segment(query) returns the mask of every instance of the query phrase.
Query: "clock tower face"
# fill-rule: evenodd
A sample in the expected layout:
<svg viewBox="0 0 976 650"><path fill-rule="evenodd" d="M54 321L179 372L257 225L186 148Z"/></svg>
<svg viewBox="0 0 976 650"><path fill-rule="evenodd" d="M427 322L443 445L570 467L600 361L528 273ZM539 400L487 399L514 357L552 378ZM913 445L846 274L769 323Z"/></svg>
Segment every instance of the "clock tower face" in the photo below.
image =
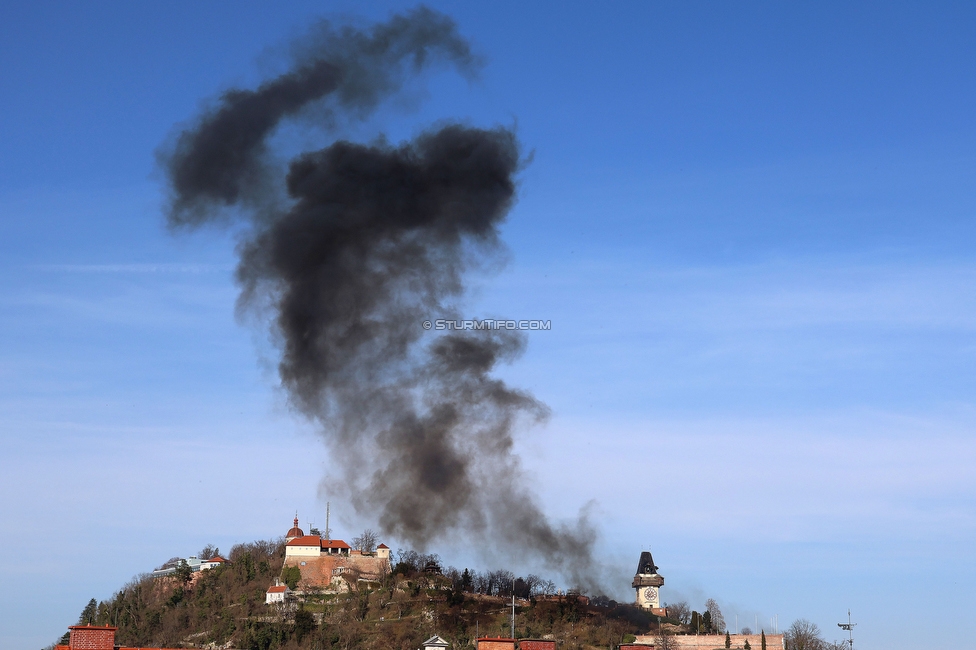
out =
<svg viewBox="0 0 976 650"><path fill-rule="evenodd" d="M648 587L643 591L644 598L648 601L652 602L656 600L658 594L657 590L653 587Z"/></svg>

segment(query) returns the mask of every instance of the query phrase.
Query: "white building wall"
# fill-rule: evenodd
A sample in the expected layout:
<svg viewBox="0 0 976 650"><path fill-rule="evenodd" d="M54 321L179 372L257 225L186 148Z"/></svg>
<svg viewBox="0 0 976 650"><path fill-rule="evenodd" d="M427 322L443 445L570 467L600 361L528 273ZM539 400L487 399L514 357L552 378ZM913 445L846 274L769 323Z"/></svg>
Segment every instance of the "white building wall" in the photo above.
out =
<svg viewBox="0 0 976 650"><path fill-rule="evenodd" d="M286 590L281 592L266 592L266 604L285 603Z"/></svg>
<svg viewBox="0 0 976 650"><path fill-rule="evenodd" d="M313 546L286 546L285 548L286 552L286 557L319 557L322 552L321 546L317 545Z"/></svg>

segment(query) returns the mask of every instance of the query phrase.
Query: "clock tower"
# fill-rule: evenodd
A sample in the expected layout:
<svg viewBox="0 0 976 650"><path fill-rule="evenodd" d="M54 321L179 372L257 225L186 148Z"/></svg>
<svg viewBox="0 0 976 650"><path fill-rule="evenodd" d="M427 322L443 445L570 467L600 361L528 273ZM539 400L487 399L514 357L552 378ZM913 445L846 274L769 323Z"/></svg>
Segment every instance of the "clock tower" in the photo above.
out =
<svg viewBox="0 0 976 650"><path fill-rule="evenodd" d="M658 568L653 562L652 556L649 551L643 551L640 557L637 573L634 578L632 586L636 591L636 604L643 609L652 610L661 608L659 588L664 585L664 578L656 572Z"/></svg>

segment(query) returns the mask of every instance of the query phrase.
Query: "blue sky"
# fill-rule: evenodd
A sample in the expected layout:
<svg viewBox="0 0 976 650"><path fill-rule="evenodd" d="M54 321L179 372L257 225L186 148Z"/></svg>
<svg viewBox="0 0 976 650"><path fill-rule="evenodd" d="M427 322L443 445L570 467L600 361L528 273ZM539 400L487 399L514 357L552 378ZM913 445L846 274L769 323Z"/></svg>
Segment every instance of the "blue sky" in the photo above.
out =
<svg viewBox="0 0 976 650"><path fill-rule="evenodd" d="M470 313L551 319L552 331L531 334L527 354L502 374L547 401L555 415L545 427L525 431L518 444L529 479L552 516L569 519L589 502L602 531L600 546L625 598L640 550L650 547L667 581L661 596L698 605L713 596L741 626L808 617L837 639L836 624L852 608L862 649L960 645L973 603L971 549L976 539L976 372L976 155L976 9L964 3L559 3L441 4L488 62L477 82L437 73L346 134L353 139L407 138L439 119L514 126L533 161L521 175L520 200L503 230L511 258L503 271L471 277ZM133 576L175 555L283 534L296 507L304 521L324 522L324 494L319 487L331 461L310 426L288 411L274 372L275 352L263 328L234 320L234 235L214 229L173 237L164 227L155 150L223 89L252 85L282 69L288 42L318 16L380 20L408 3L4 3L0 11L0 541L0 621L7 647L38 648L60 636L90 597L106 598ZM334 501L335 530L348 538L373 521ZM289 131L278 138L284 151L323 142L320 134ZM450 563L475 565L479 554L462 545L437 549Z"/></svg>

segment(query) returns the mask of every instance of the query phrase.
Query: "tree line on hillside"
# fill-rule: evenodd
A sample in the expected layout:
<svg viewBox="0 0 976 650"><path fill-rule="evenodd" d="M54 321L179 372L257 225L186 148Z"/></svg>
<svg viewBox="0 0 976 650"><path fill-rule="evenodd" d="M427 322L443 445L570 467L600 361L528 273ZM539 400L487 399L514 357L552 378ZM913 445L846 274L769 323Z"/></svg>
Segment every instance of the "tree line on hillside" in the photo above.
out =
<svg viewBox="0 0 976 650"><path fill-rule="evenodd" d="M443 569L439 556L407 550L397 551L391 573L379 581L352 583L348 594L301 589L298 602L284 607L265 604L265 592L277 577L297 583L301 574L284 566L284 540L237 544L226 557L229 563L200 573L180 571L166 577L137 576L108 600L87 602L77 622L117 626L117 644L138 647L190 647L230 645L247 650L347 650L375 648L414 650L426 638L436 633L450 640L454 648L468 647L477 635L508 636L510 607L499 607L499 600L473 595L522 598L517 606L516 635L523 638L554 634L561 650L580 650L584 647L615 647L639 634L659 634L659 650L670 650L673 632L693 633L692 622L700 633L725 627L716 601L708 600L701 614L681 602L668 605L674 617L661 620L629 603L621 604L600 596L587 600L572 592L553 599L542 597L556 592L554 582L534 575L518 576L508 570L484 571ZM787 650L839 650L823 641L816 626L800 620L787 632Z"/></svg>
<svg viewBox="0 0 976 650"><path fill-rule="evenodd" d="M509 607L499 607L496 599L472 597L478 592L502 597L514 590L530 596L550 589L549 581L533 576L523 577L502 571L442 570L438 556L407 551L397 552L395 570L379 581L354 581L348 594L301 589L297 601L284 607L265 604L265 591L283 572L284 546L281 541L236 545L226 557L230 562L210 570L185 575L181 572L159 577L139 575L106 601L89 601L80 618L83 623L117 626L116 643L134 647L172 647L231 646L248 650L348 650L374 648L413 650L433 634L443 635L459 648L469 646L478 635L506 636L509 629ZM522 637L554 634L568 641L560 650L592 645L618 645L624 637L646 631L651 621L643 612L630 621L631 610L600 612L586 606L583 598L571 597L518 604L517 634Z"/></svg>
<svg viewBox="0 0 976 650"><path fill-rule="evenodd" d="M709 597L706 601L702 613L692 609L686 601L680 601L672 603L664 603L668 613L668 618L688 627L691 634L721 634L726 632L727 628L724 617L716 600Z"/></svg>
<svg viewBox="0 0 976 650"><path fill-rule="evenodd" d="M426 554L411 550L399 549L392 570L393 575L402 575L409 578L428 576L442 576L448 580L452 591L456 592L494 596L510 597L514 594L517 598L526 599L556 594L556 584L551 580L532 574L525 576L517 576L511 571L503 569L488 571L479 571L466 568L462 570L452 566L443 569L441 561L437 554Z"/></svg>
<svg viewBox="0 0 976 650"><path fill-rule="evenodd" d="M284 555L284 540L274 540L235 545L227 557L228 565L195 574L181 566L170 576L158 578L148 574L137 575L110 598L98 603L94 598L85 606L78 624L108 625L117 627L116 642L124 646L143 647L179 647L183 643L188 631L204 625L210 632L208 638L218 644L226 642L237 632L241 617L248 617L263 611L266 589L280 572ZM58 643L67 643L67 635Z"/></svg>

